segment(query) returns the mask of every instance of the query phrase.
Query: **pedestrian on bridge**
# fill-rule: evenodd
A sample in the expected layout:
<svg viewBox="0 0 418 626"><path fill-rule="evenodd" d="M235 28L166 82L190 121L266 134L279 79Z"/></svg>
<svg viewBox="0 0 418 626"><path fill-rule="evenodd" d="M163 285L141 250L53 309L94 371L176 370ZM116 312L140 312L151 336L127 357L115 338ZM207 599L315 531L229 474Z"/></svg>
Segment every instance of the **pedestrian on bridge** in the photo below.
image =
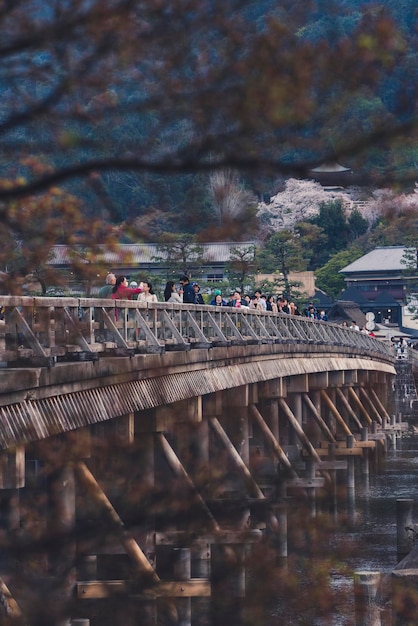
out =
<svg viewBox="0 0 418 626"><path fill-rule="evenodd" d="M98 297L101 298L111 298L112 296L112 291L114 286L116 282L116 275L113 273L108 273L106 277L105 285L103 285L100 289L98 293Z"/></svg>
<svg viewBox="0 0 418 626"><path fill-rule="evenodd" d="M139 294L137 298L139 302L143 302L150 303L158 302L158 300L157 296L153 290L153 288L152 284L148 281L143 281L142 286L143 284L143 289L142 293Z"/></svg>
<svg viewBox="0 0 418 626"><path fill-rule="evenodd" d="M176 286L174 281L167 281L164 291L164 298L165 302L181 304L183 303L183 299L181 295L176 291Z"/></svg>
<svg viewBox="0 0 418 626"><path fill-rule="evenodd" d="M200 287L198 283L196 282L195 281L192 285L195 294L195 298L194 303L197 304L202 305L200 304L205 304L203 298L202 294L200 292Z"/></svg>
<svg viewBox="0 0 418 626"><path fill-rule="evenodd" d="M227 305L227 301L222 297L222 293L221 290L217 289L214 292L214 299L211 300L210 304L212 305L221 306L225 306Z"/></svg>
<svg viewBox="0 0 418 626"><path fill-rule="evenodd" d="M181 286L180 295L182 294L183 298L183 303L195 304L195 292L193 287L190 283L188 276L184 275L179 280Z"/></svg>
<svg viewBox="0 0 418 626"><path fill-rule="evenodd" d="M111 299L120 299L131 300L133 295L140 294L143 290L143 283L141 282L138 288L132 288L128 286L128 279L124 276L118 276L112 289Z"/></svg>

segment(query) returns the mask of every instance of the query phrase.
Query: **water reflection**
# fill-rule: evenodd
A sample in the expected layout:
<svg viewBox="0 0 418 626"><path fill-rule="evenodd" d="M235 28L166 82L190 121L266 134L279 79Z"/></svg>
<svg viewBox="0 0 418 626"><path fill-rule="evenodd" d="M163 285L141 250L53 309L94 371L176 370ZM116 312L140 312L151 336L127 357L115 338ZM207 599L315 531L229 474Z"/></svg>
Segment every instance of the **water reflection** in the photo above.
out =
<svg viewBox="0 0 418 626"><path fill-rule="evenodd" d="M347 573L342 574L339 569L332 573L331 585L345 600L343 605L336 606L336 611L333 622L334 626L351 626L355 625L354 608L354 594L352 573L356 571L378 571L389 574L398 562L396 540L396 500L400 498L412 498L418 511L418 437L405 437L396 442L396 448L389 449L383 465L378 473L372 473L365 485L360 476L357 480L353 511L348 507L348 523L344 524L344 528L333 534L331 543L336 550L340 550L344 544L348 548L346 560ZM385 623L385 614L382 614L382 623ZM418 521L418 512L413 518Z"/></svg>

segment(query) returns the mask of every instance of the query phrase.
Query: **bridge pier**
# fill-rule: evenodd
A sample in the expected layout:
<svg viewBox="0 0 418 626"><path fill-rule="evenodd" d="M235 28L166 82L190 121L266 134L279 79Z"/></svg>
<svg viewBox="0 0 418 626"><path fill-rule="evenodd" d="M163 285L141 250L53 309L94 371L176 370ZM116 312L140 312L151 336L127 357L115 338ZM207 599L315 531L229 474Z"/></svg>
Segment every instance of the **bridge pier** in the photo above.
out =
<svg viewBox="0 0 418 626"><path fill-rule="evenodd" d="M269 536L279 565L288 557L287 497L295 490L306 497L306 506L312 516L316 515L316 497L326 489L336 508L338 498L337 473L345 467L349 512L354 505L355 482L354 467L356 456L360 456L364 473L366 458L377 442L368 440L368 420L365 411L359 412L359 399L350 404L355 393L350 386L346 390L310 389L306 377L299 377L286 387L281 380L270 384L244 385L236 389L199 396L189 401L133 413L42 442L37 446L40 462L52 465L48 480L53 524L49 531L54 536L64 532L66 538L62 549L51 552L51 574L75 583L75 548L70 538L75 526L75 494L77 490L78 517L100 521L97 506L106 514L119 549L112 539L102 556L94 537L77 537L77 575L85 578L76 582L81 612L96 624L84 607L110 596L109 575L119 569L122 577L117 584L121 590L137 568L141 580L148 580L158 593L129 600L133 614L142 614L146 624L154 626L164 613L174 615L178 624L194 626L194 609L201 611L203 605L220 623L233 613L238 624L247 589L246 575L247 561L251 562L251 546ZM138 511L149 529L146 535L135 525ZM126 565L119 567L115 558L128 555ZM97 505L83 503L82 491ZM225 584L229 588L228 603L225 607ZM380 427L374 410L374 431ZM161 508L158 504L159 496L168 501ZM128 486L123 495L120 484ZM106 579L101 584L96 576ZM219 591L215 581L219 577Z"/></svg>
<svg viewBox="0 0 418 626"><path fill-rule="evenodd" d="M390 423L387 392L394 375L392 357L380 343L339 328L285 316L255 315L195 307L175 309L162 305L141 309L134 303L121 303L118 319L104 301L96 318L91 303L72 300L66 309L61 302L19 302L10 305L2 361L20 366L19 376L6 366L0 385L0 487L9 508L0 521L9 532L12 556L16 541L38 538L36 560L24 553L25 571L35 567L39 581L52 574L67 591L67 581L74 594L62 594L62 620L89 620L91 626L112 626L123 618L124 625L169 623L196 626L203 614L214 624L264 623L258 614L286 583L284 566L298 540L308 556L317 529L315 517L328 506L336 514L342 501L354 507L356 458L365 476L370 472L369 461L384 453L387 433L402 426ZM29 595L22 597L20 584L10 575L10 589L25 612ZM53 551L50 536L64 534L59 549ZM115 341L102 343L97 336L105 328ZM29 345L22 348L15 340L16 327ZM267 600L254 609L254 589ZM35 305L42 308L41 316L33 315ZM34 583L28 575L26 590Z"/></svg>

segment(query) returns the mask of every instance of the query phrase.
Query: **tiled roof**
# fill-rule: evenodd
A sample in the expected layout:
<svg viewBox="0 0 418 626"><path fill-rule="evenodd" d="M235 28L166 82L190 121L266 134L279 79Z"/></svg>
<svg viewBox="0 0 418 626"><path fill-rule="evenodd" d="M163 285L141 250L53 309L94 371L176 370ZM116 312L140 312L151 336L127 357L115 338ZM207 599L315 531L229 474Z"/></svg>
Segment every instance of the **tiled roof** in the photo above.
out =
<svg viewBox="0 0 418 626"><path fill-rule="evenodd" d="M404 256L405 251L410 250L415 253L415 249L402 246L392 246L388 247L379 247L358 259L340 270L341 273L347 274L352 273L384 271L393 271L406 269L406 265L400 261Z"/></svg>
<svg viewBox="0 0 418 626"><path fill-rule="evenodd" d="M114 251L104 250L102 260L110 265L114 265L120 262L136 265L153 263L153 259L158 256L164 256L159 252L157 244L119 244ZM213 243L200 244L203 250L203 257L205 262L210 263L225 263L229 261L233 250L237 249L241 250L250 248L254 246L253 242L219 242ZM51 265L68 265L70 262L69 247L64 245L55 245L52 250L52 254L50 262Z"/></svg>

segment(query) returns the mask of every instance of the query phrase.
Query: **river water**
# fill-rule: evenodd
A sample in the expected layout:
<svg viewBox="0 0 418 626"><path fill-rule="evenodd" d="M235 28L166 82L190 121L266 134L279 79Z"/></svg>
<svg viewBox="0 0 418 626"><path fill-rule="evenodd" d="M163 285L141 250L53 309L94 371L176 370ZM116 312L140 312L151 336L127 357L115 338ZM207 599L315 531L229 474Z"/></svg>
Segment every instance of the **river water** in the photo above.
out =
<svg viewBox="0 0 418 626"><path fill-rule="evenodd" d="M352 548L346 558L347 576L336 571L331 575L331 585L345 600L340 607L337 603L333 621L334 626L351 626L355 625L354 604L354 589L352 571L378 571L388 575L398 562L396 528L396 501L400 498L411 498L414 502L413 522L418 520L418 437L404 436L391 445L379 471L371 473L369 479L366 483L360 479L357 481L354 508L350 523L341 531L336 532L331 541L337 547L344 543ZM381 612L382 625L390 623L390 607ZM381 605L386 605L382 598Z"/></svg>
<svg viewBox="0 0 418 626"><path fill-rule="evenodd" d="M396 528L396 501L400 498L412 498L415 506L413 521L418 521L418 437L407 435L390 443L387 453L377 468L371 465L368 478L363 477L359 467L355 477L355 498L348 500L345 487L341 490L336 509L324 514L323 507L315 521L316 528L308 540L299 538L311 532L307 525L298 535L293 528L297 525L302 526L299 519L296 523L290 522L290 533L288 567L288 578L293 577L298 579L293 590L296 602L289 601L290 593L277 597L277 603L271 624L287 626L356 626L354 599L354 572L359 571L381 572L385 581L390 583L390 573L398 562ZM382 626L391 625L389 597L383 585L379 593Z"/></svg>

